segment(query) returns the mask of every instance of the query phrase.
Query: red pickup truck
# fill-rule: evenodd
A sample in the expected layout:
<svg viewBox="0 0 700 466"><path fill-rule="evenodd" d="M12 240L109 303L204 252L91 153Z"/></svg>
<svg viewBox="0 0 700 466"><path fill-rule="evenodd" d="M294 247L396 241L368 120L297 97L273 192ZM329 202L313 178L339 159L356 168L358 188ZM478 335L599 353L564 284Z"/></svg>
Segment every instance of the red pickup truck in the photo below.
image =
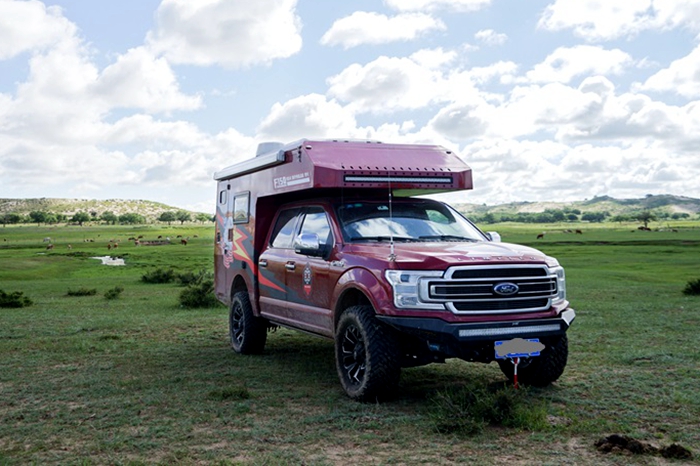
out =
<svg viewBox="0 0 700 466"><path fill-rule="evenodd" d="M567 361L568 347L566 332L576 315L566 298L565 275L557 260L529 247L500 242L498 235L483 232L448 204L417 196L472 188L472 170L454 153L438 145L383 144L374 141L302 140L288 144L262 143L257 156L226 168L213 175L218 184L217 197L215 268L215 289L218 299L229 306L230 345L237 353L254 354L263 352L269 329L281 325L335 340L336 365L341 385L350 398L366 402L396 394L401 368L443 362L449 357L484 363L497 362L507 378L542 387L561 377ZM540 349L499 352L497 348L522 347L524 342Z"/></svg>

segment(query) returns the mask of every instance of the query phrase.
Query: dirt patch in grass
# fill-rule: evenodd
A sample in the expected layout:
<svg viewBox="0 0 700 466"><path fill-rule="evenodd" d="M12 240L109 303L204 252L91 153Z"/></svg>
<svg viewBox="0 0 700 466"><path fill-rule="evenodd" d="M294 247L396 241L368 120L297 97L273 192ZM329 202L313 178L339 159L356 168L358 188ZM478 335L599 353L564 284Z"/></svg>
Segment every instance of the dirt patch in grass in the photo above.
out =
<svg viewBox="0 0 700 466"><path fill-rule="evenodd" d="M598 451L604 453L619 453L629 455L659 455L669 459L684 459L688 460L693 458L692 452L679 444L674 444L659 448L647 442L643 442L624 435L613 434L594 442Z"/></svg>

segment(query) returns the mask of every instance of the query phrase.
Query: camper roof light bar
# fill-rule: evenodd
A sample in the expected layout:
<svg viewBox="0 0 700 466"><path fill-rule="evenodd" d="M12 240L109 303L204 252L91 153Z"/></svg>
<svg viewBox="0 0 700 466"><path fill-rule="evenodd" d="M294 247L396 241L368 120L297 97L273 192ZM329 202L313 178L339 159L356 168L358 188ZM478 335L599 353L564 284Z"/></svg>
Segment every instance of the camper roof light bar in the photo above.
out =
<svg viewBox="0 0 700 466"><path fill-rule="evenodd" d="M452 184L453 180L451 176L441 177L402 176L375 176L353 175L344 175L344 182L355 183L386 183L390 182L399 183L420 183L443 184Z"/></svg>

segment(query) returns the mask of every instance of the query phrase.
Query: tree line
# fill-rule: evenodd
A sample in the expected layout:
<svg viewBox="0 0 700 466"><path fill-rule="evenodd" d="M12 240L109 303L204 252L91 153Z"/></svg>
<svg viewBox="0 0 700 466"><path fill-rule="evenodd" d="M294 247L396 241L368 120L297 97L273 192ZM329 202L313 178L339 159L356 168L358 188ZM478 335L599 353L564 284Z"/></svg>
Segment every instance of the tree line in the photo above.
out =
<svg viewBox="0 0 700 466"><path fill-rule="evenodd" d="M564 208L566 209L547 209L542 212L527 213L523 212L517 213L499 213L469 214L469 218L476 223L483 223L487 224L505 222L530 223L555 223L583 221L593 223L599 223L607 221L621 223L638 221L647 226L649 222L656 221L689 219L691 214L685 213L672 213L661 211L644 210L627 214L619 214L613 215L606 211L599 211L583 212L578 209Z"/></svg>
<svg viewBox="0 0 700 466"><path fill-rule="evenodd" d="M106 224L113 225L120 224L124 225L145 224L150 222L144 215L136 213L126 213L118 215L111 211L106 211L101 214L95 211L88 212L82 211L77 212L71 215L44 211L32 211L25 215L11 212L7 213L0 213L0 222L3 226L24 223L42 225L40 224L51 225L65 223L77 224L81 226L88 222L100 222ZM179 221L181 225L187 222L195 221L203 223L213 221L213 217L211 215L200 213L193 215L189 212L181 210L179 211L166 211L161 213L157 219L159 221L170 224L175 221Z"/></svg>

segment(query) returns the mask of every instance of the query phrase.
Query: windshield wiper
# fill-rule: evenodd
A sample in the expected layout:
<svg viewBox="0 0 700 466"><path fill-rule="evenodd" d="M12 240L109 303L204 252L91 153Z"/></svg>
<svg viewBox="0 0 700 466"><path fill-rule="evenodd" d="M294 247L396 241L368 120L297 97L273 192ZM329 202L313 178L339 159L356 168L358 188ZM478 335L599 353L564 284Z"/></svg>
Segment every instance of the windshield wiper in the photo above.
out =
<svg viewBox="0 0 700 466"><path fill-rule="evenodd" d="M369 241L375 241L380 242L387 241L396 241L403 242L418 241L418 239L409 237L393 236L357 236L349 238L352 242Z"/></svg>
<svg viewBox="0 0 700 466"><path fill-rule="evenodd" d="M429 240L452 241L461 241L474 242L478 241L477 239L454 235L429 235L427 236L420 236L419 239L425 241Z"/></svg>

